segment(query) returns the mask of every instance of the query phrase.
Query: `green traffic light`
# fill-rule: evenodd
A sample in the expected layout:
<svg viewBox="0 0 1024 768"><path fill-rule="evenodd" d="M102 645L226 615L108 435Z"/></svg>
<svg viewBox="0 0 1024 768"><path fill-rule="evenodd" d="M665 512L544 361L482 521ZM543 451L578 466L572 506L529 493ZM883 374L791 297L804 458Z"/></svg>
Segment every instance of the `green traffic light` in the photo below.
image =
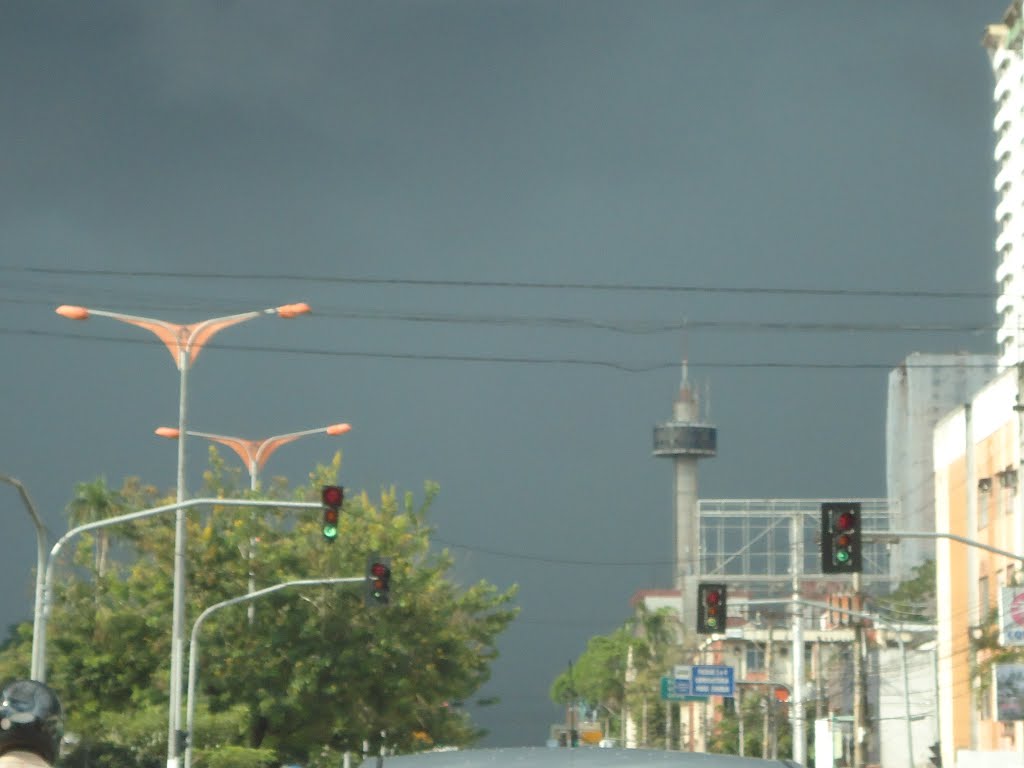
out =
<svg viewBox="0 0 1024 768"><path fill-rule="evenodd" d="M323 528L323 534L326 539L332 541L337 538L338 532L337 526L329 524L325 524Z"/></svg>
<svg viewBox="0 0 1024 768"><path fill-rule="evenodd" d="M846 563L850 559L850 555L848 551L844 549L839 549L835 554L835 558L837 562L842 563Z"/></svg>

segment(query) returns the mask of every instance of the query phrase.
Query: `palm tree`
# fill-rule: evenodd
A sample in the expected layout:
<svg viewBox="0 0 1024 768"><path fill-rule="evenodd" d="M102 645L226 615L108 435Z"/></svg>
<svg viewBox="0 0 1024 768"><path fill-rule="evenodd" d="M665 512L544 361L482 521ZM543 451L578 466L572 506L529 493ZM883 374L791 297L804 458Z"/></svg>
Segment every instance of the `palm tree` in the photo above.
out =
<svg viewBox="0 0 1024 768"><path fill-rule="evenodd" d="M73 527L109 518L120 514L124 508L124 498L120 492L108 487L105 477L101 476L90 482L77 483L74 489L75 496L68 506L69 524ZM109 537L105 529L101 528L97 530L95 544L95 564L97 575L102 577L105 571L109 546Z"/></svg>

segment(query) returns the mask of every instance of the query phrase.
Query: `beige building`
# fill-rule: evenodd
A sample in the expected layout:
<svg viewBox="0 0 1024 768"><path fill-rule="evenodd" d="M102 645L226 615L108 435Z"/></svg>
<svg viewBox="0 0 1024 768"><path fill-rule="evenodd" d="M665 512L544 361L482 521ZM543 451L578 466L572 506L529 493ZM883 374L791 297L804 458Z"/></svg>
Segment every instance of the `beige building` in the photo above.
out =
<svg viewBox="0 0 1024 768"><path fill-rule="evenodd" d="M1024 513L1017 487L1021 453L1021 420L1024 412L1018 410L1018 369L1005 370L969 400L966 405L950 413L937 424L934 435L935 499L935 530L964 537L1004 551L1024 552ZM941 537L936 542L938 625L938 678L943 765L952 766L971 762L963 750L1021 752L1024 748L1024 729L1021 722L1000 722L995 719L991 686L971 672L975 664L984 659L984 652L975 648L972 638L978 627L987 622L997 604L1000 586L1020 583L1020 561Z"/></svg>

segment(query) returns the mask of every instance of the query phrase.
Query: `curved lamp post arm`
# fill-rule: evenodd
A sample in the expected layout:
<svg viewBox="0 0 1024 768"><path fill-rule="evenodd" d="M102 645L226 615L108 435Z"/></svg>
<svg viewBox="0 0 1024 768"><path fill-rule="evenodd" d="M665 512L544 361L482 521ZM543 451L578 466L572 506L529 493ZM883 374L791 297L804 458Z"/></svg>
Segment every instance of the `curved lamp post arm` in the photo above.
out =
<svg viewBox="0 0 1024 768"><path fill-rule="evenodd" d="M54 311L63 317L74 320L86 320L92 315L114 319L149 330L167 347L176 366L180 369L194 362L202 348L214 334L223 329L262 315L277 315L284 319L289 319L311 312L310 307L305 302L285 305L214 318L190 324L182 324L151 318L98 309L92 309L74 305L61 305Z"/></svg>
<svg viewBox="0 0 1024 768"><path fill-rule="evenodd" d="M39 674L36 679L40 682L46 683L46 647L47 623L52 607L54 567L57 557L66 542L78 534L99 528L144 518L171 511L179 511L202 505L284 508L297 509L321 509L321 503L232 499L197 498L178 503L170 504L91 522L73 528L61 536L51 549L46 563L42 595L42 608L39 612L40 619L38 628Z"/></svg>
<svg viewBox="0 0 1024 768"><path fill-rule="evenodd" d="M189 647L189 662L187 696L186 735L184 762L184 768L191 768L195 698L196 675L200 629L204 620L215 611L225 607L254 599L290 587L366 582L366 576L359 577L334 577L315 579L296 580L277 584L211 605L200 614L193 624Z"/></svg>
<svg viewBox="0 0 1024 768"><path fill-rule="evenodd" d="M48 536L47 529L39 516L31 499L22 483L15 478L0 473L0 481L4 482L15 487L31 517L36 531L37 553L33 615L33 634L30 677L34 680L42 681L40 650L39 641L43 598L44 573L46 562L46 543Z"/></svg>

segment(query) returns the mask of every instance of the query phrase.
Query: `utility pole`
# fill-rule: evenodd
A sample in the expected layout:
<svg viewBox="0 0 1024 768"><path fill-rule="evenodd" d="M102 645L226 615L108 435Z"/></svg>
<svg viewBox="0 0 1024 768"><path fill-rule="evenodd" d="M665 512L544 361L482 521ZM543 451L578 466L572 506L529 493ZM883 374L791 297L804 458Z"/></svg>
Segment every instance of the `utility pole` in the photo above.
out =
<svg viewBox="0 0 1024 768"><path fill-rule="evenodd" d="M969 402L964 404L965 424L965 469L966 517L967 535L977 536L977 477L973 433L973 415L972 406ZM981 623L979 612L979 596L977 588L979 574L977 553L969 547L966 554L967 560L967 583L968 625L977 625ZM978 723L975 714L977 710L977 695L973 674L969 683L970 708L971 714L969 721L969 743L972 750L978 750ZM976 653L973 640L969 637L968 654Z"/></svg>
<svg viewBox="0 0 1024 768"><path fill-rule="evenodd" d="M864 768L865 761L863 737L865 732L864 725L864 713L863 666L862 654L863 638L863 619L859 617L852 617L854 630L853 649L853 700L852 704L853 726L853 768ZM856 609L860 610L861 582L861 575L858 571L852 575L853 592Z"/></svg>
<svg viewBox="0 0 1024 768"><path fill-rule="evenodd" d="M800 603L800 578L802 559L802 546L801 515L794 515L791 519L791 533L792 551L791 558L792 596L792 643L791 654L792 676L792 695L790 700L792 732L792 760L801 765L806 764L806 734L803 689L804 667L804 648L802 618Z"/></svg>
<svg viewBox="0 0 1024 768"><path fill-rule="evenodd" d="M770 690L764 701L765 706L763 715L762 732L762 759L769 759L770 753L769 749L771 708L774 695L773 691ZM769 679L773 679L772 670L773 640L773 625L769 617L767 630L768 631L765 655L765 667L766 673Z"/></svg>

